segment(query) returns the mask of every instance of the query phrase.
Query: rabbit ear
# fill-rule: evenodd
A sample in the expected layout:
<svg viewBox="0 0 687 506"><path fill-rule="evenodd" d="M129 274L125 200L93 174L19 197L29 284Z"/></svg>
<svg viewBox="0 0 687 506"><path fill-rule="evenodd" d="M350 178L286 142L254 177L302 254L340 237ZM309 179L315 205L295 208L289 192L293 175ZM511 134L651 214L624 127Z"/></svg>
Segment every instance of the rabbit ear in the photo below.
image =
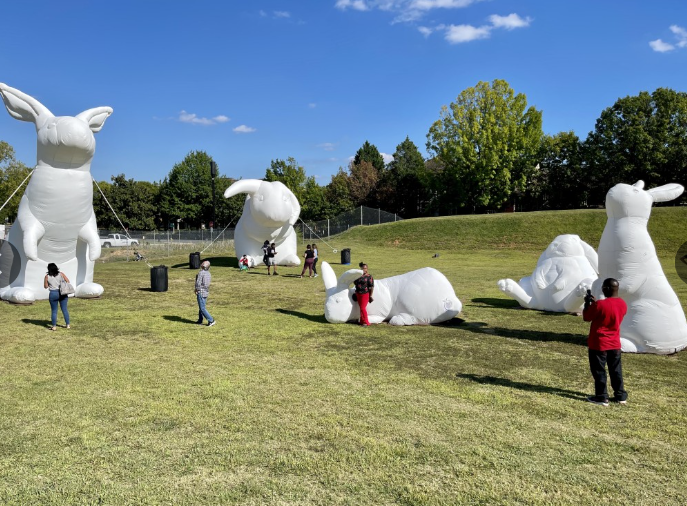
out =
<svg viewBox="0 0 687 506"><path fill-rule="evenodd" d="M229 198L240 193L246 193L250 195L254 195L258 190L262 181L255 179L238 180L228 188L227 188L224 194L224 198Z"/></svg>
<svg viewBox="0 0 687 506"><path fill-rule="evenodd" d="M645 184L642 180L638 180L633 186L640 189L643 189Z"/></svg>
<svg viewBox="0 0 687 506"><path fill-rule="evenodd" d="M322 274L322 278L324 283L325 288L328 292L331 289L336 288L337 284L336 276L331 266L324 260L321 265Z"/></svg>
<svg viewBox="0 0 687 506"><path fill-rule="evenodd" d="M648 192L652 197L655 202L664 202L672 200L678 197L684 192L684 188L681 184L672 183L668 184L648 190Z"/></svg>
<svg viewBox="0 0 687 506"><path fill-rule="evenodd" d="M363 271L358 269L350 269L345 272L339 277L337 285L339 289L347 288L358 278L363 275Z"/></svg>
<svg viewBox="0 0 687 506"><path fill-rule="evenodd" d="M4 83L0 83L0 94L10 115L14 118L22 121L33 122L38 129L50 118L55 117L47 108L34 98L18 90L8 86Z"/></svg>
<svg viewBox="0 0 687 506"><path fill-rule="evenodd" d="M100 131L105 121L113 112L112 108L108 107L97 107L84 111L76 116L76 118L81 119L87 123L92 132L96 133Z"/></svg>

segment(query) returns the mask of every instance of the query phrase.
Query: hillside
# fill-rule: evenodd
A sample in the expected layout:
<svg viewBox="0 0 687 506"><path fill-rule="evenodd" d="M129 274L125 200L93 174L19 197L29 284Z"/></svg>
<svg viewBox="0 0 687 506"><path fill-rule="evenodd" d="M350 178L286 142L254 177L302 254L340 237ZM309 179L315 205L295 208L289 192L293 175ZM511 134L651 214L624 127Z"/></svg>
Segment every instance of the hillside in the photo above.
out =
<svg viewBox="0 0 687 506"><path fill-rule="evenodd" d="M348 243L362 243L372 246L395 247L414 250L420 249L441 251L454 250L512 249L523 250L540 250L547 246L556 235L567 233L577 234L593 247L597 247L606 222L605 209L596 209L478 215L468 215L406 220L398 222L354 228L336 237L333 242L344 247ZM649 224L649 229L657 249L662 254L674 254L687 239L687 207L654 207Z"/></svg>

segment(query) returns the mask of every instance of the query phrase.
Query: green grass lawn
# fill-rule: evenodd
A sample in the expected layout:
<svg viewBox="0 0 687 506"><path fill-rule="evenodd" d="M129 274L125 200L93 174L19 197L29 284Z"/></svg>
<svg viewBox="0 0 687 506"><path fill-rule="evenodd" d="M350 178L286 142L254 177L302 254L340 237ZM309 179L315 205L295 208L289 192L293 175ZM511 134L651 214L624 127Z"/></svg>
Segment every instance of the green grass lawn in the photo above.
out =
<svg viewBox="0 0 687 506"><path fill-rule="evenodd" d="M461 316L447 325L397 328L384 324L367 328L326 323L323 316L324 288L321 279L297 279L300 269L279 268L281 276L268 278L264 267L240 274L231 250L211 252L213 284L207 306L219 324L211 328L195 325L197 310L187 252L151 259L170 266L168 292L151 293L149 267L143 262L106 261L97 263L94 279L106 288L101 300L69 300L73 329L48 330L50 312L47 300L26 307L0 303L0 410L0 504L276 504L590 504L685 504L687 456L686 356L623 355L628 405L603 408L584 402L593 389L584 342L589 327L577 316L522 310L495 287L498 278L530 275L541 252L558 233L577 233L596 248L605 222L604 211L564 212L436 218L354 229L329 241L335 248L351 247L353 264L365 260L376 279L432 265L448 276L464 306ZM667 276L683 303L687 301L687 286L676 276L673 256L685 239L686 208L655 208L650 227ZM340 258L320 242L320 255L341 275Z"/></svg>

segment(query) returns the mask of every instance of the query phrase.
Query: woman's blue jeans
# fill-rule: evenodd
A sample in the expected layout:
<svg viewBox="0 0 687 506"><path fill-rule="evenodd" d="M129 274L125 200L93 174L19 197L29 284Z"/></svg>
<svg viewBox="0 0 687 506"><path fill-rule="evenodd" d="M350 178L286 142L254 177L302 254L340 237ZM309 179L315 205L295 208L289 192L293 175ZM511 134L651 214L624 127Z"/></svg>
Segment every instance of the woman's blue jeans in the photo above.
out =
<svg viewBox="0 0 687 506"><path fill-rule="evenodd" d="M57 321L58 303L61 310L65 320L66 325L70 325L70 318L67 306L68 306L68 295L60 295L59 290L49 290L49 300L51 308L51 322L53 327L56 326Z"/></svg>
<svg viewBox="0 0 687 506"><path fill-rule="evenodd" d="M202 323L204 318L208 320L208 324L215 320L209 313L206 308L206 303L207 297L202 297L200 293L198 293L197 298L199 309L198 324Z"/></svg>

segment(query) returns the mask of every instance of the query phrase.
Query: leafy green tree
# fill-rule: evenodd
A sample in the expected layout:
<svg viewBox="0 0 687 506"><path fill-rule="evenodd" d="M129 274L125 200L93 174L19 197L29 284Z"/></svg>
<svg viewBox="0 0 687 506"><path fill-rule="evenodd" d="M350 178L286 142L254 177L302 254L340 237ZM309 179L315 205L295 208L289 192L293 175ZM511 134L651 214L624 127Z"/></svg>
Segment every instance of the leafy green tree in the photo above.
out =
<svg viewBox="0 0 687 506"><path fill-rule="evenodd" d="M376 170L380 177L385 167L385 164L382 156L375 145L371 144L366 140L362 147L357 151L353 161L353 163L357 165L364 161L369 162Z"/></svg>
<svg viewBox="0 0 687 506"><path fill-rule="evenodd" d="M589 176L592 190L590 197L594 204L602 204L608 189L619 182L632 184L641 179L649 187L674 182L687 184L687 93L659 87L651 94L644 91L635 96L629 96L617 100L614 105L604 110L584 144L585 156L589 164Z"/></svg>
<svg viewBox="0 0 687 506"><path fill-rule="evenodd" d="M326 186L324 191L327 209L322 218L332 218L340 214L344 213L353 209L355 204L352 199L350 191L349 177L341 166L337 173L332 176L330 183Z"/></svg>
<svg viewBox="0 0 687 506"><path fill-rule="evenodd" d="M491 83L479 82L476 87L465 89L457 98L456 102L442 108L440 118L431 126L428 134L427 150L435 155L443 166L440 188L442 211L462 210L496 209L503 205L514 191L524 191L528 177L536 164L536 156L542 135L542 114L533 107L527 107L526 95L516 94L505 80L495 80Z"/></svg>
<svg viewBox="0 0 687 506"><path fill-rule="evenodd" d="M13 222L16 219L19 203L24 192L25 186L19 189L20 185L32 170L16 160L13 147L4 141L0 141L0 206L2 206L13 193L19 188L10 201L5 206L0 213L0 222L4 223L6 218Z"/></svg>
<svg viewBox="0 0 687 506"><path fill-rule="evenodd" d="M166 222L180 220L188 227L198 227L202 224L209 224L212 218L213 207L212 192L212 179L210 171L211 158L205 151L191 151L182 162L175 164L170 172L160 185L159 207ZM221 197L216 187L216 201Z"/></svg>
<svg viewBox="0 0 687 506"><path fill-rule="evenodd" d="M156 203L160 185L151 182L128 179L123 173L111 178L112 183L102 182L98 183L117 216L112 211L103 197L96 188L94 199L94 209L98 226L102 228L115 229L120 229L121 225L117 219L118 216L125 228L132 230L153 230L160 221Z"/></svg>
<svg viewBox="0 0 687 506"><path fill-rule="evenodd" d="M348 179L350 196L356 207L362 205L371 207L376 205L375 190L380 177L378 172L371 162L362 160L358 163L352 162L349 165L349 175Z"/></svg>
<svg viewBox="0 0 687 506"><path fill-rule="evenodd" d="M412 218L422 215L425 207L431 195L429 184L429 176L425 167L425 161L414 143L408 137L398 145L391 161L382 176L378 189L379 206L389 212L397 213L405 218Z"/></svg>
<svg viewBox="0 0 687 506"><path fill-rule="evenodd" d="M304 168L298 165L296 161L293 157L289 157L286 161L278 159L271 162L271 166L266 170L265 180L270 181L280 181L292 191L298 200L301 206L301 210L300 217L304 220L309 220L320 219L325 212L326 208L323 189L316 182L315 176L307 176Z"/></svg>

